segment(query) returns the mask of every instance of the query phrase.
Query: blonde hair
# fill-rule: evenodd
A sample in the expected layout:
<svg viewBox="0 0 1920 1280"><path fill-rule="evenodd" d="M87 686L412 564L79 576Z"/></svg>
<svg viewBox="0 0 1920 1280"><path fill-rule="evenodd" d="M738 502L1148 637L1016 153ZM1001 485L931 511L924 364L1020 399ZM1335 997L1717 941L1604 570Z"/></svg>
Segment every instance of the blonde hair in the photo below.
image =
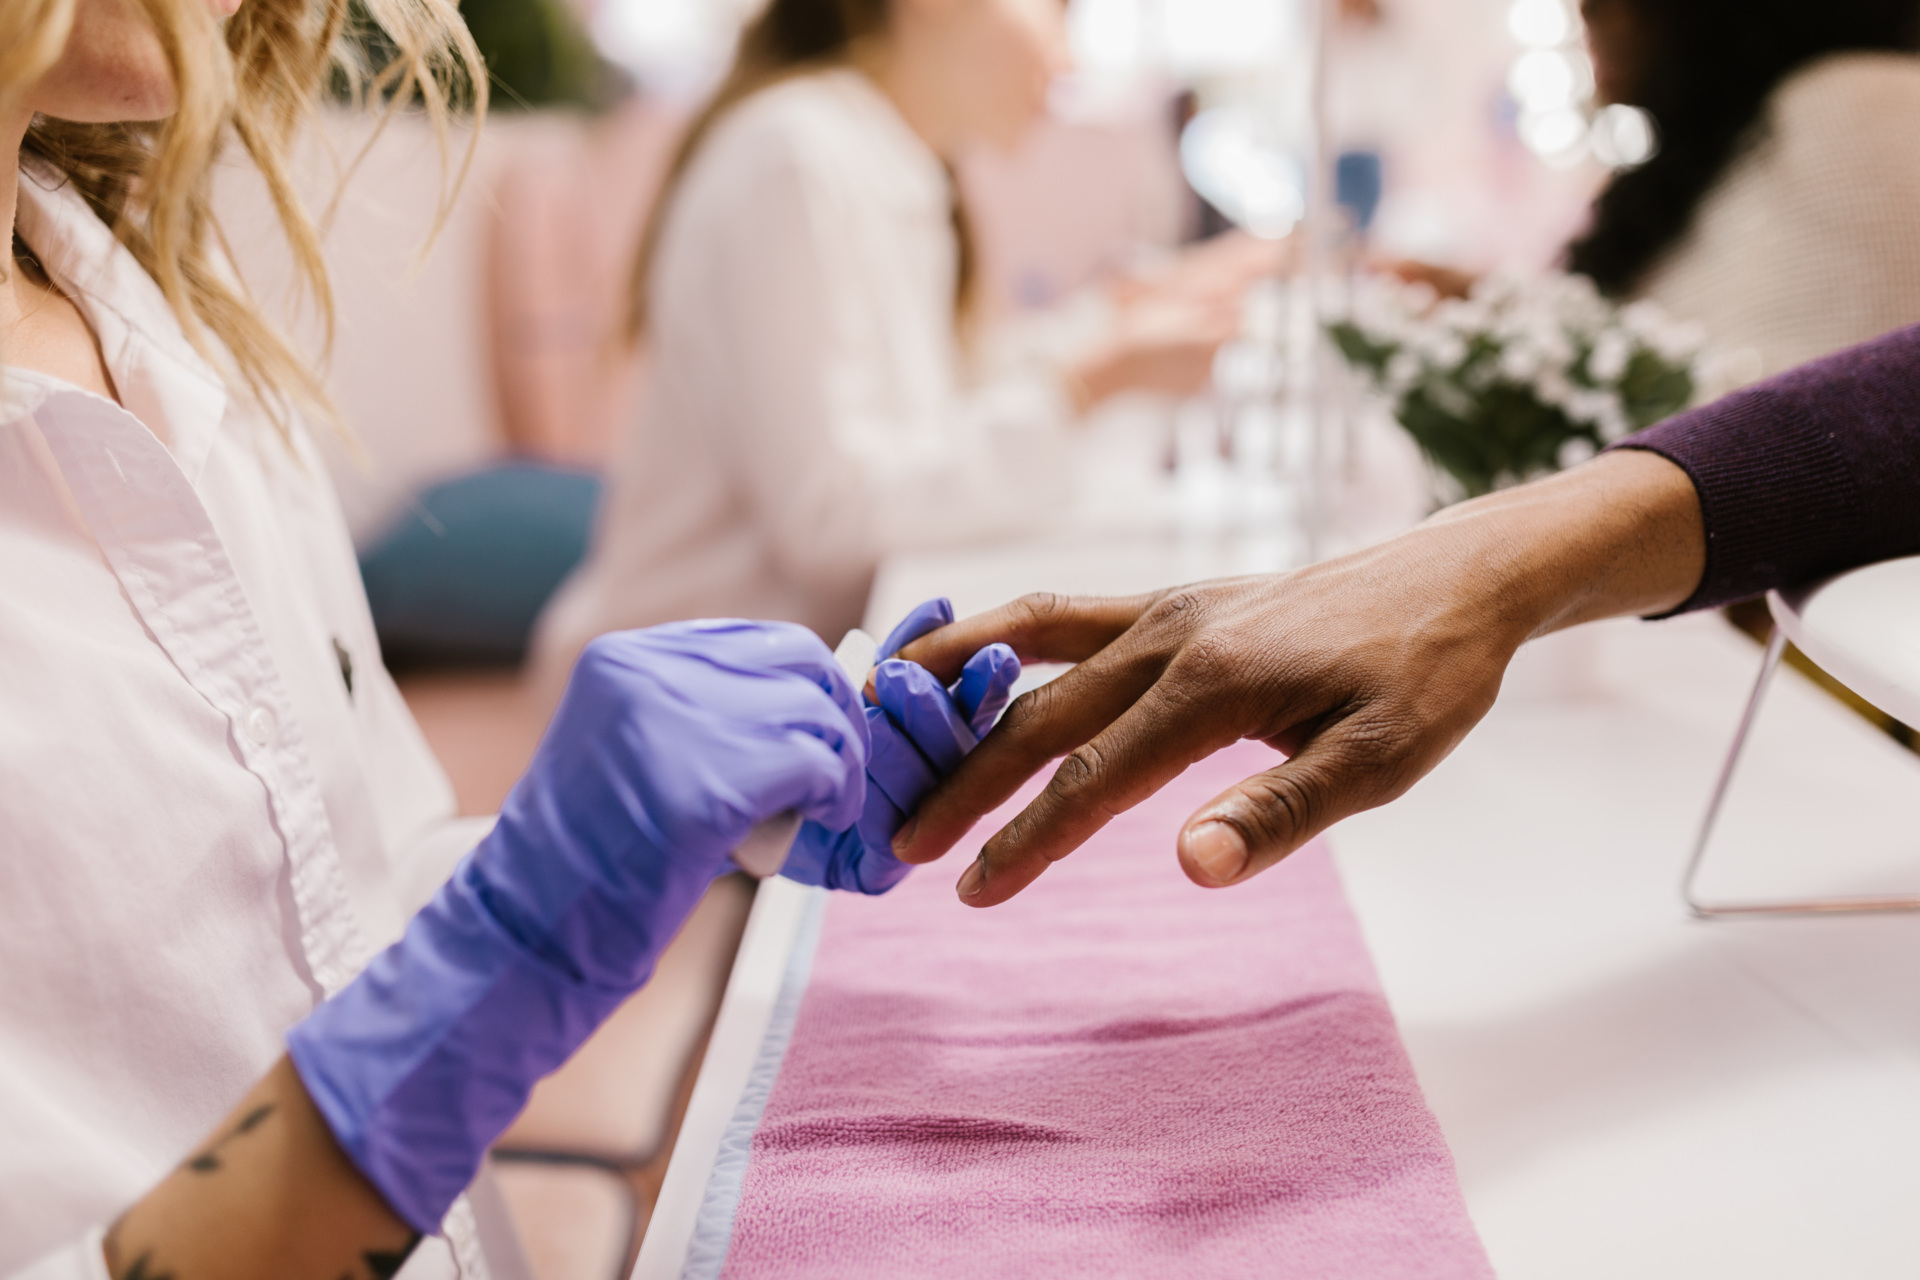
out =
<svg viewBox="0 0 1920 1280"><path fill-rule="evenodd" d="M652 207L631 268L625 335L630 344L640 342L647 326L647 295L668 206L696 155L722 117L748 97L792 77L847 63L858 42L885 34L888 0L770 0L741 34L732 65L714 95L694 119L683 136ZM958 251L956 263L955 320L964 329L973 305L978 256L971 223L950 168L950 217Z"/></svg>
<svg viewBox="0 0 1920 1280"><path fill-rule="evenodd" d="M168 119L150 123L89 124L34 117L22 147L63 173L155 281L195 347L211 358L222 347L232 360L227 371L282 425L291 405L327 411L319 371L264 320L239 284L211 204L214 163L229 140L238 140L264 181L303 285L330 339L333 310L318 233L294 188L287 152L332 75L360 102L381 101L386 112L414 103L431 115L444 147L448 120L460 104L484 113L487 85L483 64L452 0L246 0L222 28L206 0L140 0L157 31L172 73L177 107ZM0 105L19 96L60 57L73 21L76 0L7 0L0 8ZM393 54L381 67L366 66L343 39L353 21L374 24ZM464 171L465 159L444 192L443 209Z"/></svg>

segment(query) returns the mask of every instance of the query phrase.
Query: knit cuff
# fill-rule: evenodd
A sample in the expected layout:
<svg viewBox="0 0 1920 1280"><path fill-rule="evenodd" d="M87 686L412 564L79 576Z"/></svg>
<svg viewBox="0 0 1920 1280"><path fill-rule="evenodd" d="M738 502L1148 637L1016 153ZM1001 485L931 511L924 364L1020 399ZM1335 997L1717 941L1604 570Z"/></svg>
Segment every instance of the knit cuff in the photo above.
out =
<svg viewBox="0 0 1920 1280"><path fill-rule="evenodd" d="M1850 563L1850 550L1865 543L1857 486L1831 429L1784 398L1757 388L1674 418L1627 438L1613 447L1647 450L1666 458L1687 472L1699 497L1706 537L1705 569L1695 592L1672 613L1710 608L1757 596L1770 589L1814 580Z"/></svg>

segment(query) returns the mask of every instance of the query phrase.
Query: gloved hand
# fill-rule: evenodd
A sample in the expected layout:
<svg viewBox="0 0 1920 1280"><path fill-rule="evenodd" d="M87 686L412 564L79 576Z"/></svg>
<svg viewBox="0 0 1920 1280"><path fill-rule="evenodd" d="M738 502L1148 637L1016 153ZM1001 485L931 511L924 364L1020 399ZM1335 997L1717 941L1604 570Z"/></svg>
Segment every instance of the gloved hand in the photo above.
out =
<svg viewBox="0 0 1920 1280"><path fill-rule="evenodd" d="M787 624L709 620L604 636L587 647L531 767L508 797L497 824L395 944L291 1032L288 1049L307 1089L347 1153L403 1218L424 1233L436 1232L449 1205L474 1177L485 1151L523 1107L533 1084L561 1063L651 972L656 960L749 829L760 820L793 810L834 828L853 824L862 806L869 734L859 695L812 632Z"/></svg>
<svg viewBox="0 0 1920 1280"><path fill-rule="evenodd" d="M1021 664L1009 646L996 643L974 654L951 689L945 688L923 667L890 656L915 639L953 621L952 605L944 597L925 602L910 613L881 643L874 682L878 704L864 707L872 745L868 766L866 799L857 825L844 831L811 820L802 827L781 874L800 883L872 894L884 893L904 878L910 868L892 855L891 839L929 790L971 751L1007 703Z"/></svg>

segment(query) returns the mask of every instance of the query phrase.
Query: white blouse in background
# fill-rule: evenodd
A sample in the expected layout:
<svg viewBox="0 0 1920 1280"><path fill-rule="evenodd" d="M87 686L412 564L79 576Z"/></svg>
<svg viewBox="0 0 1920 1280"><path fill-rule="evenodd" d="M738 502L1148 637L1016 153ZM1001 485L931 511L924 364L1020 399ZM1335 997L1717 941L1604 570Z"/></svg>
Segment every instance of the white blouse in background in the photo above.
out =
<svg viewBox="0 0 1920 1280"><path fill-rule="evenodd" d="M1757 143L1737 158L1700 203L1689 231L1658 260L1639 292L1675 317L1700 324L1716 350L1753 353L1744 380L1757 380L1920 320L1920 58L1901 54L1857 53L1827 57L1791 75L1775 89L1765 109Z"/></svg>
<svg viewBox="0 0 1920 1280"><path fill-rule="evenodd" d="M954 327L956 247L948 176L942 164L863 74L840 69L796 77L754 95L724 116L697 155L666 214L649 295L648 382L638 417L620 445L592 554L542 618L540 661L557 669L593 634L680 618L723 615L796 620L833 639L859 622L873 573L884 554L1008 535L1046 524L1063 506L1065 430L1071 414L1057 374L1039 365L971 378Z"/></svg>
<svg viewBox="0 0 1920 1280"><path fill-rule="evenodd" d="M189 344L158 289L74 191L42 171L21 173L18 231L92 325L124 407L33 371L0 369L0 923L0 1275L29 1265L33 1277L103 1277L97 1231L183 1159L283 1052L283 1033L393 938L474 839L473 826L453 820L453 792L382 665L353 552L323 465L298 427L287 438L233 394ZM407 1277L451 1274L454 1251L434 1240L406 1268ZM468 1274L483 1274L462 1206L448 1227Z"/></svg>

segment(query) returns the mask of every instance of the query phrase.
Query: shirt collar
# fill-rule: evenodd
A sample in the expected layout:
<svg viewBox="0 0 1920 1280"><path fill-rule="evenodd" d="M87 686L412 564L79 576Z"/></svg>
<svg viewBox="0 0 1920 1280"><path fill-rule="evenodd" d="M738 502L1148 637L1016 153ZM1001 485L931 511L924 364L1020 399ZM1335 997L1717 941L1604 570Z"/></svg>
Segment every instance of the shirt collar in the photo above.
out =
<svg viewBox="0 0 1920 1280"><path fill-rule="evenodd" d="M15 422L32 414L66 384L36 371L0 365L0 424Z"/></svg>
<svg viewBox="0 0 1920 1280"><path fill-rule="evenodd" d="M100 343L103 359L126 408L164 440L190 483L196 481L221 426L228 402L227 384L187 339L178 318L157 285L64 176L41 163L26 162L19 175L18 231L49 275L82 312Z"/></svg>
<svg viewBox="0 0 1920 1280"><path fill-rule="evenodd" d="M889 97L862 71L849 67L839 67L822 73L822 78L849 104L864 129L873 154L885 158L887 171L905 182L910 191L909 202L931 204L944 210L951 199L951 180L945 163L907 122Z"/></svg>

